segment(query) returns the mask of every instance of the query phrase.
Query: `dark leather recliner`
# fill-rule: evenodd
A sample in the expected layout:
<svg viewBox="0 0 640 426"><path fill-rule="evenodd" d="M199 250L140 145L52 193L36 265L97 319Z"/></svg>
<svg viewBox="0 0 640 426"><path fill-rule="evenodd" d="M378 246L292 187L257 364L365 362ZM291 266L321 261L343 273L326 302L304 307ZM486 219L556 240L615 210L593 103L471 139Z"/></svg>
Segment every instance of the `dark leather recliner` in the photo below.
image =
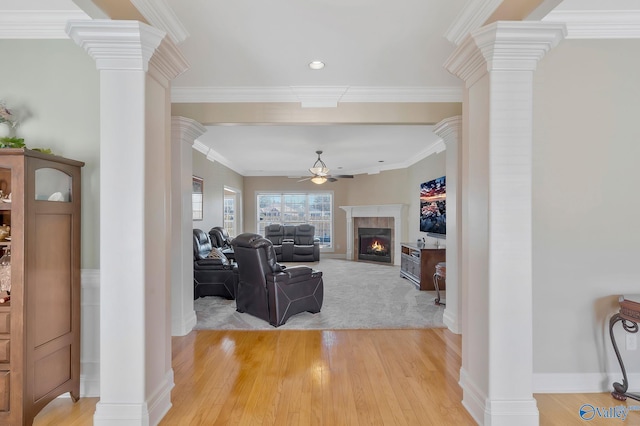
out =
<svg viewBox="0 0 640 426"><path fill-rule="evenodd" d="M269 239L273 244L277 255L278 262L304 261L308 262L319 261L320 255L320 244L319 239L315 238L315 227L309 224L291 225L271 224L265 227L265 238Z"/></svg>
<svg viewBox="0 0 640 426"><path fill-rule="evenodd" d="M306 266L296 266L285 268L277 263L276 255L272 242L257 234L245 233L236 237L233 242L239 274L236 297L237 312L245 312L267 321L272 325L277 327L285 323L292 315L307 311L313 313L320 312L323 300L323 285L322 272Z"/></svg>
<svg viewBox="0 0 640 426"><path fill-rule="evenodd" d="M209 237L205 232L199 229L193 229L194 271L194 299L205 296L220 296L229 299L234 299L238 276L232 265L220 249L213 246Z"/></svg>
<svg viewBox="0 0 640 426"><path fill-rule="evenodd" d="M209 233L210 239L214 247L220 248L224 254L229 260L233 261L235 257L234 256L233 248L231 243L231 239L226 229L219 226L217 226L210 229Z"/></svg>
<svg viewBox="0 0 640 426"><path fill-rule="evenodd" d="M283 261L282 251L282 247L284 239L284 226L280 224L270 224L265 227L265 238L271 241L273 245L277 257L277 261Z"/></svg>

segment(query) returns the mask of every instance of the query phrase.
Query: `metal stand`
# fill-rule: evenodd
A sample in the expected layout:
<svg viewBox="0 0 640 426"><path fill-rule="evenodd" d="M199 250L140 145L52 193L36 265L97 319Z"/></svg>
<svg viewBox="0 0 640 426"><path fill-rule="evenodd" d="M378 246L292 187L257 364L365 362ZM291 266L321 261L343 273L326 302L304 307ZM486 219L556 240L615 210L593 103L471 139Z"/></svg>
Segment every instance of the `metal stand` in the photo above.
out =
<svg viewBox="0 0 640 426"><path fill-rule="evenodd" d="M623 401L629 398L640 401L640 394L638 394L627 392L628 388L628 380L626 372L615 338L613 331L613 327L620 320L625 331L631 333L637 333L639 329L636 317L640 317L640 310L635 310L634 305L637 305L634 303L629 304L622 296L621 301L621 308L620 313L615 314L610 320L609 331L610 329L610 336L623 376L623 383L615 382L613 384L614 391L610 392L612 396L617 399Z"/></svg>
<svg viewBox="0 0 640 426"><path fill-rule="evenodd" d="M436 265L436 271L433 276L434 287L436 291L436 297L434 301L436 305L446 305L445 300L440 298L439 283L439 279L446 279L446 262L441 262Z"/></svg>

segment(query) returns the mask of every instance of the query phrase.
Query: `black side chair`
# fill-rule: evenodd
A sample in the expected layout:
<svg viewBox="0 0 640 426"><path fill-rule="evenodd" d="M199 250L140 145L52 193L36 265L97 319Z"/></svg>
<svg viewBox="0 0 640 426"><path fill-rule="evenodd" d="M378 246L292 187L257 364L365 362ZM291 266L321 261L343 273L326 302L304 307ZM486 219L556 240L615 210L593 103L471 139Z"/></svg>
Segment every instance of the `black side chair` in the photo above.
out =
<svg viewBox="0 0 640 426"><path fill-rule="evenodd" d="M297 266L285 268L277 263L275 251L272 242L257 234L245 233L236 237L233 241L234 250L239 273L239 278L236 296L237 312L245 312L267 321L275 327L282 325L293 315L306 311L313 313L320 312L323 300L323 285L322 272L306 266Z"/></svg>
<svg viewBox="0 0 640 426"><path fill-rule="evenodd" d="M235 288L237 284L237 273L227 258L219 248L213 247L209 236L203 231L199 229L193 229L194 271L194 300L200 297L207 296L220 296L229 299L235 299Z"/></svg>
<svg viewBox="0 0 640 426"><path fill-rule="evenodd" d="M231 239L226 229L219 226L217 226L210 229L209 236L214 247L217 247L221 249L222 253L231 261L235 259L233 248L231 243Z"/></svg>

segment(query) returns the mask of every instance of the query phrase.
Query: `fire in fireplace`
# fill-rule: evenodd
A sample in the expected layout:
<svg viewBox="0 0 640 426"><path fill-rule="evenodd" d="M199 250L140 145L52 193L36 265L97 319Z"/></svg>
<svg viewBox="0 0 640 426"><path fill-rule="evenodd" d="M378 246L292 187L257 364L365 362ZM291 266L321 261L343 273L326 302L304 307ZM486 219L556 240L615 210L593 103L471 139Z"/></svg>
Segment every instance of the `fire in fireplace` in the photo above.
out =
<svg viewBox="0 0 640 426"><path fill-rule="evenodd" d="M391 228L358 228L358 259L378 262L391 263Z"/></svg>

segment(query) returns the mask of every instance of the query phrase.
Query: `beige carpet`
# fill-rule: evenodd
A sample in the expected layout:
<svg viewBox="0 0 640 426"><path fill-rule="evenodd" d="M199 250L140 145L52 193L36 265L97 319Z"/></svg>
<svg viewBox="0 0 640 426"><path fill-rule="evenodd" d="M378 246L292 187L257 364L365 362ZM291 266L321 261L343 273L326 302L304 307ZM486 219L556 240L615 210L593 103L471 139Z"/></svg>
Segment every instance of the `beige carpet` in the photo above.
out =
<svg viewBox="0 0 640 426"><path fill-rule="evenodd" d="M322 312L315 314L305 312L293 316L277 329L385 329L418 328L437 328L444 327L443 320L444 307L434 305L435 292L417 290L413 283L401 277L399 266L332 259L325 259L314 263L285 263L289 266L306 265L322 271L324 284L324 299ZM235 301L212 296L198 299L193 302L197 317L196 329L216 329L259 330L276 329L267 322L245 313L238 313L235 309Z"/></svg>

